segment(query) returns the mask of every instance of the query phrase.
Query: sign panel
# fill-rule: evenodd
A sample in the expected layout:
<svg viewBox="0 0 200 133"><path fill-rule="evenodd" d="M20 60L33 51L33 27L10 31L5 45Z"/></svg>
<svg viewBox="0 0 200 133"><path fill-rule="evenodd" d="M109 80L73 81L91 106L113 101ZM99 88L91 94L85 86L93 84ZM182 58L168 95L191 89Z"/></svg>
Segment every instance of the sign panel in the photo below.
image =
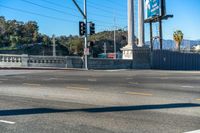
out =
<svg viewBox="0 0 200 133"><path fill-rule="evenodd" d="M146 19L154 18L159 16L163 16L165 13L165 0L145 0L146 17Z"/></svg>
<svg viewBox="0 0 200 133"><path fill-rule="evenodd" d="M90 48L85 48L84 51L84 55L89 55L90 54L89 49Z"/></svg>

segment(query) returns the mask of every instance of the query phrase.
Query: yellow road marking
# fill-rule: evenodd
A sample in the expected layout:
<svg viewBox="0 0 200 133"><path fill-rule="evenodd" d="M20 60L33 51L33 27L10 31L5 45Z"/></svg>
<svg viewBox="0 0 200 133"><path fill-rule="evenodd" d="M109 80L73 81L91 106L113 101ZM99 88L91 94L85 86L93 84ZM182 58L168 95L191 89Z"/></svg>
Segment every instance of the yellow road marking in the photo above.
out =
<svg viewBox="0 0 200 133"><path fill-rule="evenodd" d="M23 83L23 85L32 86L42 86L39 84L33 84L27 83Z"/></svg>
<svg viewBox="0 0 200 133"><path fill-rule="evenodd" d="M89 90L90 88L79 87L75 87L69 86L66 88L70 89L81 90Z"/></svg>
<svg viewBox="0 0 200 133"><path fill-rule="evenodd" d="M148 96L152 96L154 94L146 93L134 92L124 92L127 94L131 95L135 95Z"/></svg>

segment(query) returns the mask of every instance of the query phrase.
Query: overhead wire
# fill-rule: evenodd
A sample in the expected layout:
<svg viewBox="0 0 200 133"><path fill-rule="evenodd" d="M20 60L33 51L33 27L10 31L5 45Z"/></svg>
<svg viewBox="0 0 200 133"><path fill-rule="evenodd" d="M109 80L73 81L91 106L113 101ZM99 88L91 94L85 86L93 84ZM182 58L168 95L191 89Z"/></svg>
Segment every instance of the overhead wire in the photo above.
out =
<svg viewBox="0 0 200 133"><path fill-rule="evenodd" d="M39 7L47 9L53 11L67 15L73 16L78 18L82 17L77 15L67 13L63 11L59 10L49 7L45 6L32 2L28 0L20 0L23 2L31 4ZM111 23L96 19L93 19L94 21L106 24L111 24Z"/></svg>
<svg viewBox="0 0 200 133"><path fill-rule="evenodd" d="M38 16L47 18L56 20L66 22L70 22L75 23L77 22L72 20L66 19L65 19L57 17L46 15L33 12L21 9L7 6L0 4L1 7L9 9L15 11L21 12L27 14L37 15Z"/></svg>
<svg viewBox="0 0 200 133"><path fill-rule="evenodd" d="M38 13L25 10L17 8L7 6L3 5L0 4L1 7L16 11L28 14L36 15L41 17L45 17L46 18L55 20L65 22L69 22L74 24L78 22L77 21L79 20L75 21L69 19L65 19L57 17L47 15ZM50 10L54 11L58 13L62 13L62 14L74 16L78 18L79 16L72 14L67 13L61 10L56 9L49 7L38 4L27 0L20 0L22 1L36 6ZM108 27L109 24L109 28L110 27L111 27L110 25L113 25L113 23L106 22L99 20L92 19L96 22L101 22L101 24L96 24L96 26L101 27ZM58 6L64 8L66 7L59 4L57 4L53 2L51 2L47 0L43 0L44 2L48 2L49 4ZM74 10L73 8L67 7L68 8L72 10ZM102 25L103 24L105 25Z"/></svg>

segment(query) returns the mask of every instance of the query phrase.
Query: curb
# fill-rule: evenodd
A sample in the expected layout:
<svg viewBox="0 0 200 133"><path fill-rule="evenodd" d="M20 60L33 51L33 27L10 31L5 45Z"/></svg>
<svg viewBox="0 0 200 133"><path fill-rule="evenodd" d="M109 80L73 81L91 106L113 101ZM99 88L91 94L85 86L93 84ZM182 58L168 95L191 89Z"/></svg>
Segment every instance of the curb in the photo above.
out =
<svg viewBox="0 0 200 133"><path fill-rule="evenodd" d="M74 71L72 70L77 71L86 71L86 69L81 68L83 69L79 68L61 68L47 67L1 67L0 70L70 70Z"/></svg>

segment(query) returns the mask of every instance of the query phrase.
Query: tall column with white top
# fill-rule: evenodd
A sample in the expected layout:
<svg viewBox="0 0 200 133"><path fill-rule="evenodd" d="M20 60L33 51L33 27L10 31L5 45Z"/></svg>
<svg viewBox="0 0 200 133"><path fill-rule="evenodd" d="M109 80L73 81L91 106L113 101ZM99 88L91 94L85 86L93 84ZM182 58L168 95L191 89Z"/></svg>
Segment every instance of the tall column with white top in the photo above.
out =
<svg viewBox="0 0 200 133"><path fill-rule="evenodd" d="M138 47L143 47L145 43L144 38L144 0L138 0L138 34L139 40Z"/></svg>
<svg viewBox="0 0 200 133"><path fill-rule="evenodd" d="M134 27L134 0L128 0L128 44L120 50L124 51L123 52L123 59L133 59L133 49L136 45L135 42Z"/></svg>

